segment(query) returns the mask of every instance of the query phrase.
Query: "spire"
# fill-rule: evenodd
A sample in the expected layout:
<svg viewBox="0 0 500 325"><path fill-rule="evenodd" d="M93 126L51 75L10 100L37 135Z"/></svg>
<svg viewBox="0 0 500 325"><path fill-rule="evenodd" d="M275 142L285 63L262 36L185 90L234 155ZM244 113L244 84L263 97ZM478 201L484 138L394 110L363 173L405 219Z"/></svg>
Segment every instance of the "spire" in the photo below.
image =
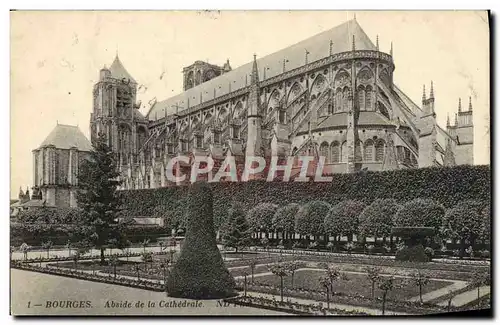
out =
<svg viewBox="0 0 500 325"><path fill-rule="evenodd" d="M23 193L22 189L20 185L18 198L21 200L24 196L24 191Z"/></svg>
<svg viewBox="0 0 500 325"><path fill-rule="evenodd" d="M461 107L462 109L461 104L461 98L459 98L458 107L458 112L461 112Z"/></svg>
<svg viewBox="0 0 500 325"><path fill-rule="evenodd" d="M450 120L449 113L447 113L447 123L446 125L449 129L450 125Z"/></svg>
<svg viewBox="0 0 500 325"><path fill-rule="evenodd" d="M379 37L377 34L376 39L376 50L379 51Z"/></svg>
<svg viewBox="0 0 500 325"><path fill-rule="evenodd" d="M330 56L334 55L333 54L333 42L334 41L330 40L329 53Z"/></svg>
<svg viewBox="0 0 500 325"><path fill-rule="evenodd" d="M390 54L391 58L393 55L393 43L391 40Z"/></svg>
<svg viewBox="0 0 500 325"><path fill-rule="evenodd" d="M258 70L256 58L256 54L254 54L254 58L252 71L251 80L251 85L257 84L259 81Z"/></svg>
<svg viewBox="0 0 500 325"><path fill-rule="evenodd" d="M471 96L469 96L469 111L472 111L472 107Z"/></svg>
<svg viewBox="0 0 500 325"><path fill-rule="evenodd" d="M455 126L458 126L458 115L459 114L455 113Z"/></svg>
<svg viewBox="0 0 500 325"><path fill-rule="evenodd" d="M356 50L355 43L355 35L352 35L352 51L355 51Z"/></svg>
<svg viewBox="0 0 500 325"><path fill-rule="evenodd" d="M433 82L431 79L431 86L430 90L429 99L434 99L434 93L433 86Z"/></svg>
<svg viewBox="0 0 500 325"><path fill-rule="evenodd" d="M130 75L123 65L118 56L117 52L115 58L109 69L112 77L118 80L129 80L134 83L136 83L135 79Z"/></svg>
<svg viewBox="0 0 500 325"><path fill-rule="evenodd" d="M305 51L305 63L307 66L308 62L308 56L310 53L306 48Z"/></svg>
<svg viewBox="0 0 500 325"><path fill-rule="evenodd" d="M422 101L423 103L426 99L426 94L425 85L424 83L423 88Z"/></svg>

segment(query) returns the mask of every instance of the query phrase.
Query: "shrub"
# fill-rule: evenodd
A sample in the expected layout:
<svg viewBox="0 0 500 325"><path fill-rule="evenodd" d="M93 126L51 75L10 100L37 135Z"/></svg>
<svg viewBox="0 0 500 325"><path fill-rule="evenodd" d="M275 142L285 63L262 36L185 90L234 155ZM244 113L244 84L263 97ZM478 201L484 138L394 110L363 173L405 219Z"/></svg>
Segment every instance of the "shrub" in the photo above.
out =
<svg viewBox="0 0 500 325"><path fill-rule="evenodd" d="M430 260L428 255L426 254L423 246L421 245L417 245L409 247L402 248L402 249L397 251L395 258L400 261L421 262L427 262Z"/></svg>
<svg viewBox="0 0 500 325"><path fill-rule="evenodd" d="M194 183L190 188L186 237L179 257L172 270L166 285L169 296L196 299L221 298L234 295L235 282L224 264L216 243L213 222L212 193L207 183Z"/></svg>
<svg viewBox="0 0 500 325"><path fill-rule="evenodd" d="M434 254L434 250L430 247L425 247L424 251L427 256L428 256L429 260L431 260L433 258Z"/></svg>

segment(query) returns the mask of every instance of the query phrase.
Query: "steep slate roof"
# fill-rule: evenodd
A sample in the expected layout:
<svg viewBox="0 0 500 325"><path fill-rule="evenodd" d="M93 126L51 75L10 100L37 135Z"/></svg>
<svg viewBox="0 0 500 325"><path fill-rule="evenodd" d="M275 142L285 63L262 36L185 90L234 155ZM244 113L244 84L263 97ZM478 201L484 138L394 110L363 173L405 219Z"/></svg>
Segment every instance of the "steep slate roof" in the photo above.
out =
<svg viewBox="0 0 500 325"><path fill-rule="evenodd" d="M119 58L117 54L112 64L109 69L113 78L116 79L122 80L123 78L128 79L130 79L131 82L136 83L135 79L130 75L124 67Z"/></svg>
<svg viewBox="0 0 500 325"><path fill-rule="evenodd" d="M330 40L333 41L333 54L352 50L352 38L354 34L356 50L375 50L376 48L356 20L350 20L338 26L276 52L258 59L257 62L260 80L262 80L263 69L266 69L266 79L276 76L283 73L283 59L288 60L285 67L287 71L303 66L305 62L305 49L309 52L308 59L310 63L329 56L330 52ZM155 120L155 113L158 118L163 117L167 108L167 114L175 113L174 105L180 105L180 111L188 107L188 98L190 107L200 104L200 93L204 102L214 98L214 88L216 92L215 98L229 93L229 83L233 92L250 84L250 79L253 61L252 61L229 72L201 84L182 93L162 101L156 102L150 109L147 115L148 120Z"/></svg>
<svg viewBox="0 0 500 325"><path fill-rule="evenodd" d="M57 124L56 126L42 143L40 146L41 147L48 145L53 145L57 148L62 149L69 149L75 147L80 151L90 151L92 147L89 141L77 126L65 125L61 124Z"/></svg>

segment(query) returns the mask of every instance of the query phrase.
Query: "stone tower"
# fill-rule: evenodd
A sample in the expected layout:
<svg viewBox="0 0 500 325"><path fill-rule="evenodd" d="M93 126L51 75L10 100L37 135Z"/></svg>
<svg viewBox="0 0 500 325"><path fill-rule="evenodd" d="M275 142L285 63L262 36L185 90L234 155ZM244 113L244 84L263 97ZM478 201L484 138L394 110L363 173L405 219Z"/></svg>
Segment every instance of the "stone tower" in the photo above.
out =
<svg viewBox="0 0 500 325"><path fill-rule="evenodd" d="M247 111L248 124L247 131L246 157L255 156L262 156L261 147L261 122L262 118L260 110L260 101L259 80L257 64L256 59L256 55L254 55L254 59L251 77L250 94L249 92Z"/></svg>
<svg viewBox="0 0 500 325"><path fill-rule="evenodd" d="M139 106L136 102L137 83L133 77L126 71L117 54L109 69L105 67L100 70L99 81L94 85L93 96L94 100L90 123L91 131L91 141L94 141L99 133L105 134L109 145L115 153L117 153L121 164L127 163L133 154L134 156L142 144L146 140L147 130L147 122L138 110Z"/></svg>

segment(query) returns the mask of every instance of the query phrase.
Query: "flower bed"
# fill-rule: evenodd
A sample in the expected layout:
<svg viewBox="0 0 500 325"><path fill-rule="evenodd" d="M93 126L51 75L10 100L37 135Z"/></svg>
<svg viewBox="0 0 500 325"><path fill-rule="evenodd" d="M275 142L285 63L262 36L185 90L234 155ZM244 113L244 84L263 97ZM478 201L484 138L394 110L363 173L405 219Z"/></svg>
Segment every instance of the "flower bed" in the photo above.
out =
<svg viewBox="0 0 500 325"><path fill-rule="evenodd" d="M365 274L360 274L346 273L347 280L341 278L336 281L334 285L335 294L369 296L371 295L371 283ZM302 290L320 293L324 292L323 288L320 283L319 278L326 273L323 271L306 269L302 269L295 272L293 288ZM418 287L411 284L407 284L400 288L396 288L388 294L388 299L399 300L406 300L413 297L418 296L419 292ZM254 285L280 287L280 277L273 275L266 275L255 278ZM428 285L423 287L423 294L448 286L450 282L436 281L430 280ZM291 276L287 276L283 278L284 288L291 289ZM395 278L395 286L411 279L399 278ZM375 296L381 296L381 290L375 287Z"/></svg>
<svg viewBox="0 0 500 325"><path fill-rule="evenodd" d="M424 263L414 262L397 261L393 259L383 258L372 258L372 256L359 256L346 254L338 255L318 255L311 254L307 255L294 255L296 256L285 255L293 259L299 259L303 261L323 262L332 263L343 263L358 264L382 266L401 267L415 269L440 270L450 271L473 272L479 268L489 268L490 264L467 264L451 263L429 262Z"/></svg>
<svg viewBox="0 0 500 325"><path fill-rule="evenodd" d="M441 313L447 311L447 308L434 304L395 300L388 298L386 302L386 310L402 312L414 314L422 314ZM374 302L370 297L357 294L343 294L337 293L332 298L330 295L330 303L336 303L377 309L381 309L382 303L382 299L377 296ZM300 298L326 303L326 296L324 291L310 290L303 288L286 288L283 290L284 296ZM247 282L247 290L269 294L280 295L280 288L275 286L267 285L252 285ZM242 281L238 279L237 284L237 290L243 290L244 285Z"/></svg>
<svg viewBox="0 0 500 325"><path fill-rule="evenodd" d="M42 257L38 257L25 259L21 259L13 260L14 261L28 263L52 262L61 261L72 261L74 256L55 256L50 258ZM108 255L105 255L106 258L113 257L123 258L127 257L135 257L142 256L143 252L131 252L127 255L126 253L120 253ZM100 255L93 255L95 256L87 255L81 255L78 260L85 260L100 259ZM167 251L163 251L159 252L150 252L154 255L166 255L170 253Z"/></svg>
<svg viewBox="0 0 500 325"><path fill-rule="evenodd" d="M138 280L119 277L114 278L114 276L110 274L106 276L98 274L94 274L87 272L70 269L60 268L42 267L31 264L21 263L16 263L11 267L18 269L43 273L74 278L79 279L103 283L119 285L153 291L165 291L164 285L157 281L149 281L145 279Z"/></svg>
<svg viewBox="0 0 500 325"><path fill-rule="evenodd" d="M322 303L306 305L307 304L302 304L288 300L282 302L275 299L271 299L262 297L241 296L233 298L225 299L223 300L226 302L239 305L264 309L300 315L341 315L364 316L368 315L367 313L356 311L351 311L335 308L325 308Z"/></svg>
<svg viewBox="0 0 500 325"><path fill-rule="evenodd" d="M259 252L276 253L297 255L304 256L334 257L353 258L375 259L390 260L394 260L394 255L370 255L362 253L344 253L321 251L305 250L285 249L281 249L270 248L266 249L258 247L253 248L253 250ZM477 259L468 259L446 258L440 258L435 262L446 264L478 265L483 266L490 265L490 259L485 259L481 260Z"/></svg>

